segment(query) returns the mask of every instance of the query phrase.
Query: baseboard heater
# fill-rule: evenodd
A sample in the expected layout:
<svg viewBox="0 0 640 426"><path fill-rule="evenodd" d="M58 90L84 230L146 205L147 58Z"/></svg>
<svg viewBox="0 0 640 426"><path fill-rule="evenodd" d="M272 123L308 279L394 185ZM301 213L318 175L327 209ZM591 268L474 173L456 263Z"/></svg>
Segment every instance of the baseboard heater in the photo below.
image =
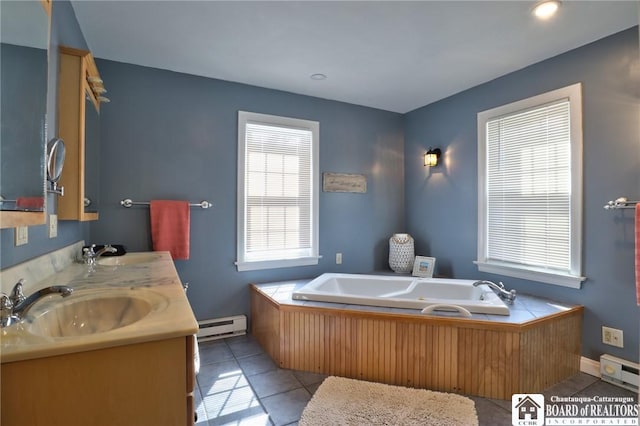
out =
<svg viewBox="0 0 640 426"><path fill-rule="evenodd" d="M639 388L639 364L638 364L622 359L606 354L605 354L600 357L600 365L601 379L609 383L619 386L637 393Z"/></svg>
<svg viewBox="0 0 640 426"><path fill-rule="evenodd" d="M199 328L197 336L199 342L229 337L246 334L247 324L247 319L245 315L235 316L199 321Z"/></svg>

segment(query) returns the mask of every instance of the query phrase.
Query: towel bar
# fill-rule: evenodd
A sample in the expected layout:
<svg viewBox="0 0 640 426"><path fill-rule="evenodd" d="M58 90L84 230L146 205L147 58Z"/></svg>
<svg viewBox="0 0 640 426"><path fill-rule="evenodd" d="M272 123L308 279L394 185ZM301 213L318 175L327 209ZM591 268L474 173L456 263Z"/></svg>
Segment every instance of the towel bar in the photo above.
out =
<svg viewBox="0 0 640 426"><path fill-rule="evenodd" d="M626 197L620 197L613 201L609 201L603 208L607 210L622 209L630 209L635 208L640 201L628 201Z"/></svg>
<svg viewBox="0 0 640 426"><path fill-rule="evenodd" d="M120 203L123 207L128 208L132 207L134 205L150 205L150 202L143 202L133 201L130 199L124 199L120 201ZM203 209L207 209L213 206L212 205L211 203L205 200L204 200L199 203L190 203L189 206L194 207L200 207Z"/></svg>

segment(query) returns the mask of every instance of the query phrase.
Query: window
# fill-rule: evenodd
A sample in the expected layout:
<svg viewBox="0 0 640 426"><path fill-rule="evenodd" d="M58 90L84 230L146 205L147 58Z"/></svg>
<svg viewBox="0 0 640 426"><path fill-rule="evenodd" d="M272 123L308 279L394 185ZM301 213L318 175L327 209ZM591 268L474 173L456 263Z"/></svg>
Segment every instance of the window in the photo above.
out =
<svg viewBox="0 0 640 426"><path fill-rule="evenodd" d="M237 267L240 271L318 264L318 164L319 122L239 111L238 116L238 196Z"/></svg>
<svg viewBox="0 0 640 426"><path fill-rule="evenodd" d="M479 113L478 118L478 204L478 269L482 271L577 288L584 279L581 274L582 151L581 84L571 86Z"/></svg>

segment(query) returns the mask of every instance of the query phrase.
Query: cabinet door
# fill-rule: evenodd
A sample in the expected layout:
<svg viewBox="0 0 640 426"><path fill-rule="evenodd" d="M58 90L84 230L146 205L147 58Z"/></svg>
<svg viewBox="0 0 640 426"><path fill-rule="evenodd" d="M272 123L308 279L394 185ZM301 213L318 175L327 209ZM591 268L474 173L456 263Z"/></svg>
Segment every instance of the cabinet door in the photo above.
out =
<svg viewBox="0 0 640 426"><path fill-rule="evenodd" d="M95 426L164 425L168 426L189 425L193 422L193 412L187 412L188 399L186 392L187 382L185 365L194 361L188 358L185 349L185 338L182 337L71 354L2 364L1 425L6 426ZM185 421L191 417L191 423Z"/></svg>
<svg viewBox="0 0 640 426"><path fill-rule="evenodd" d="M186 339L186 382L187 404L187 425L192 426L194 423L194 414L196 410L195 403L194 394L193 394L195 386L195 354L197 350L195 336L187 336Z"/></svg>

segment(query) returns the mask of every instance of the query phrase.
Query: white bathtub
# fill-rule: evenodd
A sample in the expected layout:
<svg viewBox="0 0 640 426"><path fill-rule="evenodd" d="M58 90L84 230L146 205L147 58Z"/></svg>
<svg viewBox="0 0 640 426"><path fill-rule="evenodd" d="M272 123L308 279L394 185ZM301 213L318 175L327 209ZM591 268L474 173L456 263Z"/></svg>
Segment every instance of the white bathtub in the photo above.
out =
<svg viewBox="0 0 640 426"><path fill-rule="evenodd" d="M374 306L419 309L426 313L436 310L458 311L467 316L469 312L490 314L509 315L509 307L487 285L473 286L474 280L448 279L431 279L401 276L368 275L325 273L291 294L293 299Z"/></svg>

